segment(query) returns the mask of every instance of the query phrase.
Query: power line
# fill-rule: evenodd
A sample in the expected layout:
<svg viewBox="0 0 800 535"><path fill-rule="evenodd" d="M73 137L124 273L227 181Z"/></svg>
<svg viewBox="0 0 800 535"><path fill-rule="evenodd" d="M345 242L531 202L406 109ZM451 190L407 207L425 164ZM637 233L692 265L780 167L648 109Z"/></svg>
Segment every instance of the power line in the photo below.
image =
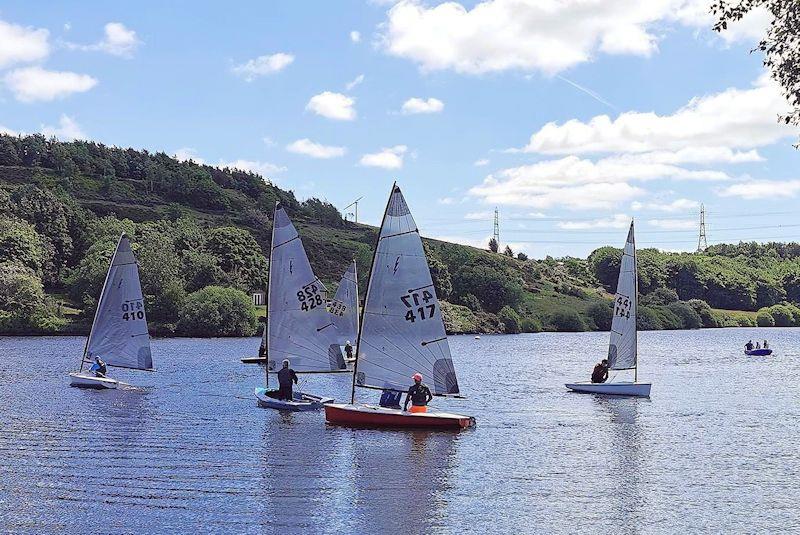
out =
<svg viewBox="0 0 800 535"><path fill-rule="evenodd" d="M705 205L701 204L700 217L700 225L698 243L697 252L702 252L708 247L707 240L705 222L705 211L704 206Z"/></svg>

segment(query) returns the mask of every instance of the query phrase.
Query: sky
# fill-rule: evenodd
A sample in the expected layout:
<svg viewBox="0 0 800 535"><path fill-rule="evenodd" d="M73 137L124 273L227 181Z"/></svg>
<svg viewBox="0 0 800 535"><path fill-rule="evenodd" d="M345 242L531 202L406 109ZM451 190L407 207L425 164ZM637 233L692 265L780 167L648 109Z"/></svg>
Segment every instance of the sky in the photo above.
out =
<svg viewBox="0 0 800 535"><path fill-rule="evenodd" d="M461 2L363 0L271 2L43 2L7 0L0 7L0 131L15 133L43 132L63 140L88 139L115 146L141 148L209 164L254 170L301 198L320 197L342 209L359 197L359 222L378 224L393 180L399 182L423 235L484 247L491 235L495 208L500 212L500 244L536 257L585 256L600 245L622 245L632 217L636 222L637 246L687 252L697 248L700 204L705 205L708 243L800 240L797 129L779 124L776 117L788 106L752 48L769 23L766 13L756 12L720 35L713 32L708 0L497 0Z"/></svg>

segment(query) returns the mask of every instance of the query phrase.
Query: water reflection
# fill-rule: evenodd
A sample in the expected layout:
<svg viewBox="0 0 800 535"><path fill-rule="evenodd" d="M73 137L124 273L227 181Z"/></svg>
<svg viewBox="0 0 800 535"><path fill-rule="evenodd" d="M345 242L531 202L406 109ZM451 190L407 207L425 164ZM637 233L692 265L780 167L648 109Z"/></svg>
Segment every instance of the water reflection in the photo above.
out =
<svg viewBox="0 0 800 535"><path fill-rule="evenodd" d="M640 514L643 510L643 500L640 486L641 480L642 431L638 420L640 403L649 403L647 399L595 396L595 403L609 416L610 446L607 458L607 476L615 480L608 486L609 491L607 507L614 526L619 526L625 533L639 533L643 526Z"/></svg>

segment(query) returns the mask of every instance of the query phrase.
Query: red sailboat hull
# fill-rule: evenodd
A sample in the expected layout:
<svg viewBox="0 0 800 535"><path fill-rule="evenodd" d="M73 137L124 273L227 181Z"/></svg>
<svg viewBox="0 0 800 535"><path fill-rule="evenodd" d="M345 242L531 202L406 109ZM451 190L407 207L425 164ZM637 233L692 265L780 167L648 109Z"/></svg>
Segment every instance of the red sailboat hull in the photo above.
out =
<svg viewBox="0 0 800 535"><path fill-rule="evenodd" d="M355 427L390 428L418 428L451 429L457 430L475 426L475 418L468 416L441 412L411 413L398 410L366 405L338 404L324 404L327 421L332 424Z"/></svg>

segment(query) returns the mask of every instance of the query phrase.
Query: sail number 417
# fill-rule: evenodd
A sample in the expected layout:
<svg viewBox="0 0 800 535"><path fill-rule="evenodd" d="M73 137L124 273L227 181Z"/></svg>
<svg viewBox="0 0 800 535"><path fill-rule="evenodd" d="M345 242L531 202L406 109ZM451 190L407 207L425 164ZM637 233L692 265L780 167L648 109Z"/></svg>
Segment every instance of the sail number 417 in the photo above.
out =
<svg viewBox="0 0 800 535"><path fill-rule="evenodd" d="M421 294L417 292L413 292L403 296L400 299L409 310L405 313L405 320L414 323L417 319L424 320L429 319L433 317L436 309L435 298L431 292L427 290L423 290Z"/></svg>

